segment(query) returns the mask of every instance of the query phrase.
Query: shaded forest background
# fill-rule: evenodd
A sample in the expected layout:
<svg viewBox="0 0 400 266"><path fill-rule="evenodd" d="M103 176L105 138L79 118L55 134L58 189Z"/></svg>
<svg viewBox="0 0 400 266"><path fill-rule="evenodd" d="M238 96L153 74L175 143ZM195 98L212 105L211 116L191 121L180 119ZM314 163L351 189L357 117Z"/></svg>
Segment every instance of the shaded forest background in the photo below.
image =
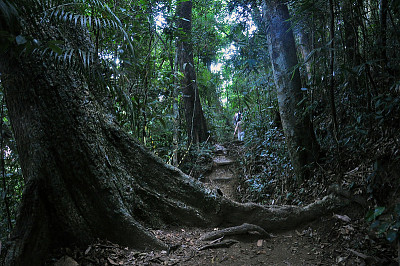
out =
<svg viewBox="0 0 400 266"><path fill-rule="evenodd" d="M22 35L13 35L5 15L1 17L1 53L7 52L10 46L18 46L21 53L35 53L55 59L56 64L69 65L90 76L91 65L102 64L107 71L98 81L107 92L121 126L166 162L177 166L195 178L201 179L211 158L212 144L233 141L233 114L239 110L244 110L245 132L245 152L240 162L243 169L242 200L266 204L288 204L303 205L327 194L329 185L335 183L367 198L370 206L366 213L366 219L380 236L391 242L396 241L400 224L399 186L400 130L400 1L390 0L325 1L315 0L287 1L296 43L298 64L288 75L300 69L302 85L302 103L306 106L303 115L311 120L317 140L321 148L318 162L308 166L312 174L305 180L296 179L289 157L280 121L276 91L266 35L269 26L262 23L262 3L255 1L193 1L191 37L196 85L209 136L204 142L193 141L188 131L181 81L186 66L178 67L177 44L183 30L178 24L174 1L73 1L69 4L60 4L55 1L33 1L38 7L35 19L54 19L60 23L71 23L88 29L100 61L79 49L63 51L61 39L42 43ZM1 191L2 202L0 218L1 241L5 241L14 225L25 182L18 161L18 155L7 114L7 107L2 96L1 117ZM7 1L0 1L2 14L11 13L12 9Z"/></svg>

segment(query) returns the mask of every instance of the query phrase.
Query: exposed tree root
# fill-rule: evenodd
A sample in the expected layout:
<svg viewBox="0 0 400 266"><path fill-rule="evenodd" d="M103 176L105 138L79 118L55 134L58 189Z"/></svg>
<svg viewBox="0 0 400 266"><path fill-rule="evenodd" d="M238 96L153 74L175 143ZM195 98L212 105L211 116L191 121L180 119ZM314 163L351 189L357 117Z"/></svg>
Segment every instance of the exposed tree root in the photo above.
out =
<svg viewBox="0 0 400 266"><path fill-rule="evenodd" d="M362 206L364 209L367 205L367 200L361 196L359 195L354 195L349 191L345 190L338 185L336 184L330 186L328 191L335 194L345 198L353 202L355 202Z"/></svg>
<svg viewBox="0 0 400 266"><path fill-rule="evenodd" d="M239 242L236 240L228 239L220 242L213 243L203 246L198 249L199 251L207 249L218 248L229 247L234 244Z"/></svg>
<svg viewBox="0 0 400 266"><path fill-rule="evenodd" d="M257 225L264 229L265 231L270 232L283 231L293 229L302 224L307 223L338 210L349 204L349 200L331 194L315 202L304 207L294 206L264 206L251 203L243 204L231 201L226 199L222 199L220 212L221 226L234 226L246 223Z"/></svg>
<svg viewBox="0 0 400 266"><path fill-rule="evenodd" d="M252 233L258 233L260 236L265 237L270 237L270 235L263 229L259 226L251 224L245 223L243 225L237 226L227 228L216 231L211 232L204 235L199 239L203 241L208 241L217 239L222 237L236 235L240 235Z"/></svg>

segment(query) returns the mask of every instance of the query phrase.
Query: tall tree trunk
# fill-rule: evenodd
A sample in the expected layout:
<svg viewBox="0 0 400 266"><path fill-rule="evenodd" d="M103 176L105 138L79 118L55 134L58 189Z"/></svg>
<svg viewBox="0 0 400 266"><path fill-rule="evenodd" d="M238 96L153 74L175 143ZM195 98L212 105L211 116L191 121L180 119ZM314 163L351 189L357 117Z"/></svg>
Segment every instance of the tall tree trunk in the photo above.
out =
<svg viewBox="0 0 400 266"><path fill-rule="evenodd" d="M172 165L176 166L177 168L179 165L179 158L178 154L179 148L179 128L180 124L179 105L178 98L179 96L178 73L177 54L175 54L175 61L174 68L170 71L172 72L174 77L173 90L173 148Z"/></svg>
<svg viewBox="0 0 400 266"><path fill-rule="evenodd" d="M388 62L386 50L387 42L387 21L388 5L388 1L386 0L380 0L379 6L380 10L379 9L380 15L380 34L379 38L380 50L380 58L382 67L385 69L387 68L387 62Z"/></svg>
<svg viewBox="0 0 400 266"><path fill-rule="evenodd" d="M329 96L333 126L333 132L335 139L337 145L338 145L337 136L338 130L338 126L336 110L335 99L334 88L335 84L334 75L334 51L335 43L334 41L335 37L334 18L335 20L334 13L334 5L333 0L329 0L330 20L330 54L330 81Z"/></svg>
<svg viewBox="0 0 400 266"><path fill-rule="evenodd" d="M311 52L312 48L311 36L307 30L305 25L299 25L298 28L298 34L300 43L299 44L300 51L302 55L303 60L309 59L307 60L309 61L305 62L305 63L307 79L307 83L309 84L311 80L312 76L311 71L311 62L310 58L308 58Z"/></svg>
<svg viewBox="0 0 400 266"><path fill-rule="evenodd" d="M315 137L309 117L305 112L304 100L303 104L299 104L303 98L301 90L301 81L298 69L294 69L298 63L297 58L295 43L289 20L290 19L287 6L279 1L264 1L263 11L266 24L270 26L267 33L268 39L269 51L272 64L275 82L277 90L279 108L282 124L288 147L292 164L299 182L309 177L309 172L306 166L310 163L316 161L319 147Z"/></svg>
<svg viewBox="0 0 400 266"><path fill-rule="evenodd" d="M357 22L354 16L357 16L357 12L353 6L353 1L344 1L343 6L342 16L344 27L344 38L345 48L346 60L349 66L353 67L359 64L359 63L357 36L358 29Z"/></svg>
<svg viewBox="0 0 400 266"><path fill-rule="evenodd" d="M177 62L179 66L179 70L184 74L181 84L183 91L183 98L184 102L186 123L188 138L188 142L194 144L206 141L209 136L206 122L201 105L196 79L196 75L194 66L193 51L191 36L192 22L192 1L178 1L176 9L177 23L178 28L181 32L178 36L176 54L177 52Z"/></svg>

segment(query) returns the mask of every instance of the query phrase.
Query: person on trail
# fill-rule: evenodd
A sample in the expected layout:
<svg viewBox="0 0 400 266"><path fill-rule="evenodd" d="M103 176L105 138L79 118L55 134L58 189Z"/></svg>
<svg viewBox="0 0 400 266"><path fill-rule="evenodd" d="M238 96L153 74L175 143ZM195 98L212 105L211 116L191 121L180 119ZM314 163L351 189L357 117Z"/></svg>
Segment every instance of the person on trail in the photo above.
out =
<svg viewBox="0 0 400 266"><path fill-rule="evenodd" d="M243 126L242 113L239 111L235 114L234 119L235 129L234 133L234 137L235 137L237 131L237 136L239 141L243 141L244 139L244 133Z"/></svg>
<svg viewBox="0 0 400 266"><path fill-rule="evenodd" d="M240 110L236 113L235 112L234 119L234 126L236 127L237 122L241 120L242 116L242 114Z"/></svg>

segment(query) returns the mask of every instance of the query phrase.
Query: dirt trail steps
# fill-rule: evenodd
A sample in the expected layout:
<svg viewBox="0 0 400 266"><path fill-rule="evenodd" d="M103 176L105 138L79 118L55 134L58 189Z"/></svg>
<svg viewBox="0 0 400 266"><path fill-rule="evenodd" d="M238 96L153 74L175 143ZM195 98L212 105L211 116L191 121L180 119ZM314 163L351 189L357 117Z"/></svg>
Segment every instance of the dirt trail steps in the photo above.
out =
<svg viewBox="0 0 400 266"><path fill-rule="evenodd" d="M225 196L231 199L236 200L236 189L238 181L236 166L236 160L228 155L229 151L226 147L220 144L215 144L215 148L212 169L210 173L205 177L205 183L209 185L212 188L216 189L220 192Z"/></svg>

